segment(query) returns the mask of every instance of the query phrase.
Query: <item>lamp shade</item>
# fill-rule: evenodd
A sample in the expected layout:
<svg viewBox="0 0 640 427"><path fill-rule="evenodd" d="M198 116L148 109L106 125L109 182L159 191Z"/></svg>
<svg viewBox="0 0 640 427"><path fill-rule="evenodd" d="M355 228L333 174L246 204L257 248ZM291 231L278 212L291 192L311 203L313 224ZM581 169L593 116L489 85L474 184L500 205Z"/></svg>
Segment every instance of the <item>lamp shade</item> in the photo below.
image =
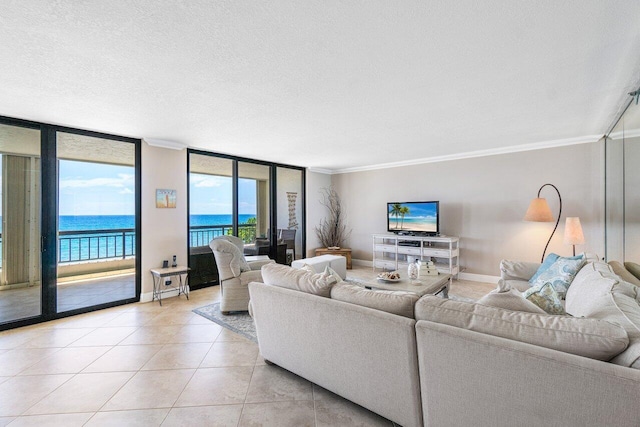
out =
<svg viewBox="0 0 640 427"><path fill-rule="evenodd" d="M534 198L531 202L528 208L524 217L524 221L547 222L553 222L554 218L545 198Z"/></svg>
<svg viewBox="0 0 640 427"><path fill-rule="evenodd" d="M585 243L584 236L579 217L567 217L566 219L564 235L564 244L573 245L580 245Z"/></svg>

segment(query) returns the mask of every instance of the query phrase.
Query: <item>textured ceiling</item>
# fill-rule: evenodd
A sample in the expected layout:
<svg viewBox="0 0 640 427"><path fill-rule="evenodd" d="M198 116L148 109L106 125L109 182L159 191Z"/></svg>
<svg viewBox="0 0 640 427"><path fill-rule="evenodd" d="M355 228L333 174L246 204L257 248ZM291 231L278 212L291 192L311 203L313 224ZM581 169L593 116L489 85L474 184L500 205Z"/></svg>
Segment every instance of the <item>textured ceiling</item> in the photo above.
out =
<svg viewBox="0 0 640 427"><path fill-rule="evenodd" d="M455 1L284 1L138 0L132 1L6 0L0 10L0 114L128 136L173 140L195 148L296 165L337 170L385 163L407 161L567 139L578 141L605 133L621 104L625 92L635 88L640 70L640 0Z"/></svg>

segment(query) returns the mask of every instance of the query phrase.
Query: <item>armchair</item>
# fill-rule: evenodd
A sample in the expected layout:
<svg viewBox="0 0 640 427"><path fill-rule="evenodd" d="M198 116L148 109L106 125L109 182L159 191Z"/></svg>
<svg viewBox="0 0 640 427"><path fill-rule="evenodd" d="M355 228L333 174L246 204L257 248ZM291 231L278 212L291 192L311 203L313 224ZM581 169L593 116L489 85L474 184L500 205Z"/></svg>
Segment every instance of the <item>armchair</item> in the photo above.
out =
<svg viewBox="0 0 640 427"><path fill-rule="evenodd" d="M253 281L258 282L262 282L262 278L260 270L263 265L274 262L271 260L247 262L244 257L243 252L244 243L238 238L234 236L220 236L210 241L209 245L214 255L218 270L219 280L221 288L221 298L220 309L223 314L227 314L232 311L248 311L249 298L248 283Z"/></svg>

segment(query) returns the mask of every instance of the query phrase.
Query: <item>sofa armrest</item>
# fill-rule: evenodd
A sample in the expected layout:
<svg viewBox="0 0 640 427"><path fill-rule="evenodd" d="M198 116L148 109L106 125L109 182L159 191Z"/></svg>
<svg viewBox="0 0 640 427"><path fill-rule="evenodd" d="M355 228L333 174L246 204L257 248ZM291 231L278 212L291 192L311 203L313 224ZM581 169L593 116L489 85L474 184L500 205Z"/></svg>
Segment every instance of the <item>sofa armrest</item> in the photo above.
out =
<svg viewBox="0 0 640 427"><path fill-rule="evenodd" d="M248 265L251 271L260 270L262 266L273 263L276 261L270 259L268 260L264 260L247 262Z"/></svg>
<svg viewBox="0 0 640 427"><path fill-rule="evenodd" d="M535 273L542 263L527 262L523 261L502 260L500 263L500 277L504 280L521 280L528 281Z"/></svg>
<svg viewBox="0 0 640 427"><path fill-rule="evenodd" d="M620 366L529 344L427 321L420 320L416 325L421 392L425 425L465 425L484 426L507 425L539 425L592 426L601 425L636 426L640 416L640 370ZM460 402L465 402L462 411Z"/></svg>

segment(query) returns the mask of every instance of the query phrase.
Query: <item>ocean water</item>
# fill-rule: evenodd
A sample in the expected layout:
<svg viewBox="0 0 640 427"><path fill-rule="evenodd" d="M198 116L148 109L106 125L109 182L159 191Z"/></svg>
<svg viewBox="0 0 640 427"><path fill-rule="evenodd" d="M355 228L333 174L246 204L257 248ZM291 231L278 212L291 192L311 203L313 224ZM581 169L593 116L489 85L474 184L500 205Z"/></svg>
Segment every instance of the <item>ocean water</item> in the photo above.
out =
<svg viewBox="0 0 640 427"><path fill-rule="evenodd" d="M135 253L135 232L131 231L124 233L118 230L135 228L135 217L131 215L84 215L74 216L62 215L58 217L59 231L63 232L78 231L101 231L100 233L66 234L60 236L58 244L58 262L72 262L96 259L128 257ZM190 220L191 226L201 226L232 225L232 215L191 215ZM248 219L255 218L256 214L241 214L239 218L239 223L246 223ZM2 231L2 223L0 218L0 234ZM107 230L114 230L113 233L104 232Z"/></svg>
<svg viewBox="0 0 640 427"><path fill-rule="evenodd" d="M59 218L59 231L66 231L108 230L117 229L131 229L135 227L134 215L81 215L77 216L61 215ZM190 215L190 222L191 226L223 225L232 225L232 215ZM246 223L249 218L255 218L256 214L241 214L239 217L239 223ZM2 223L0 218L0 234L2 231Z"/></svg>

